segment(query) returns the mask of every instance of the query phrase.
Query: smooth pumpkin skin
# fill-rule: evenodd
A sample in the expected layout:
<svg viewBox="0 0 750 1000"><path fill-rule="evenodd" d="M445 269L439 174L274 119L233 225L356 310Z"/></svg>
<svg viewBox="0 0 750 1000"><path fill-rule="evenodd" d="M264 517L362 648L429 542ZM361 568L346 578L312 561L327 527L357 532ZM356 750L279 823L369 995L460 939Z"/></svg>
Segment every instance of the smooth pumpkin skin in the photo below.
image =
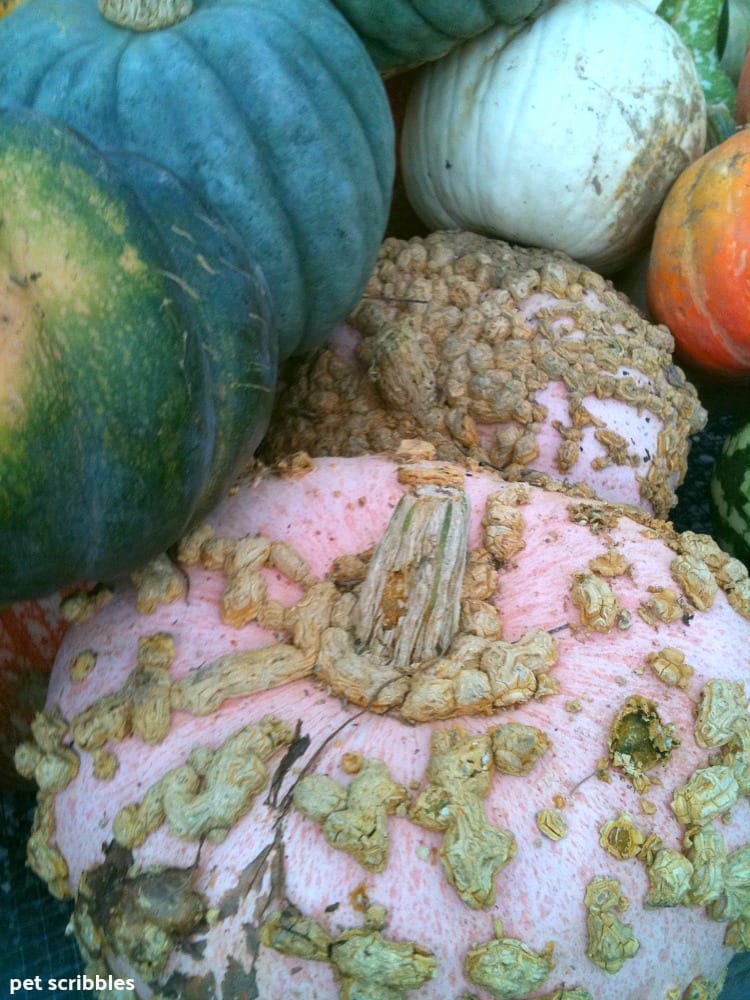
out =
<svg viewBox="0 0 750 1000"><path fill-rule="evenodd" d="M0 0L0 18L4 17L15 9L23 0Z"/></svg>
<svg viewBox="0 0 750 1000"><path fill-rule="evenodd" d="M540 5L541 0L465 0L459 3L453 0L332 0L362 37L379 70L395 72L422 62L438 58L462 41L480 33L495 23L515 23L532 14Z"/></svg>
<svg viewBox="0 0 750 1000"><path fill-rule="evenodd" d="M192 518L203 518L222 495L230 478L251 458L265 433L269 421L278 364L278 345L272 330L272 306L264 274L245 253L236 234L203 207L191 191L172 174L142 157L117 151L108 154L108 161L138 193L140 200L161 233L184 287L178 287L183 307L196 319L203 351L204 376L211 405L210 459Z"/></svg>
<svg viewBox="0 0 750 1000"><path fill-rule="evenodd" d="M124 149L148 156L174 172L234 228L252 257L261 262L272 293L281 357L319 343L356 303L370 274L387 221L394 167L393 126L382 81L358 36L328 0L198 0L188 18L163 30L138 33L106 23L93 0L26 0L12 17L0 22L0 94L4 102L31 105L72 125L102 149Z"/></svg>
<svg viewBox="0 0 750 1000"><path fill-rule="evenodd" d="M732 380L750 381L750 132L740 131L701 157L680 175L668 194L659 213L651 249L646 286L647 303L655 320L668 325L676 341L676 353L684 362L714 376Z"/></svg>
<svg viewBox="0 0 750 1000"><path fill-rule="evenodd" d="M215 230L214 246L200 243L200 228L190 231L201 207L174 178L156 190L162 229L121 175L85 140L60 124L25 110L0 109L0 281L3 325L0 342L0 604L45 596L73 582L106 578L129 571L170 546L227 483L246 447L252 449L265 428L276 355L268 351L269 333L262 298L251 298L239 268L249 266ZM162 236L172 220L193 242L193 263L172 253ZM192 215L184 215L171 187L190 204ZM230 405L247 406L242 424ZM228 394L229 416L220 412L222 394ZM243 385L257 384L255 405ZM251 364L240 356L249 351L256 360Z"/></svg>

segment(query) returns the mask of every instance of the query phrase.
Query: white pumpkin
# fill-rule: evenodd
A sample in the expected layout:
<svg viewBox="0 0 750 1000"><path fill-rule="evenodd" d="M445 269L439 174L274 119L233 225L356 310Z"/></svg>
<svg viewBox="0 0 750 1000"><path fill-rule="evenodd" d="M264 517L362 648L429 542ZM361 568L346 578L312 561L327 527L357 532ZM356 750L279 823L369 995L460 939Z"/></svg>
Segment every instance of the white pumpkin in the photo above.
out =
<svg viewBox="0 0 750 1000"><path fill-rule="evenodd" d="M705 103L692 54L669 25L637 0L559 0L537 17L512 27L496 27L421 70L407 104L401 146L402 170L407 197L430 228L463 228L528 245L558 249L604 273L613 273L647 242L659 206L675 177L704 150L705 138Z"/></svg>

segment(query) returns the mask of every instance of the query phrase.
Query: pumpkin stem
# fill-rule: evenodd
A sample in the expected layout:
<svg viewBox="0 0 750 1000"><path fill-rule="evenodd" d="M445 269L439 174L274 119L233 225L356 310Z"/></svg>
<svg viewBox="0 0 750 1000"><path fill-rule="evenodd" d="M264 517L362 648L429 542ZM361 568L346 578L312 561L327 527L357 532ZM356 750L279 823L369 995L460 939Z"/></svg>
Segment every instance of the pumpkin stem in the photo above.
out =
<svg viewBox="0 0 750 1000"><path fill-rule="evenodd" d="M358 642L369 648L377 647L382 656L399 669L436 657L447 650L458 628L462 587L468 552L469 504L465 491L451 486L424 485L402 497L372 558L358 598L352 621Z"/></svg>
<svg viewBox="0 0 750 1000"><path fill-rule="evenodd" d="M156 30L171 26L186 18L191 13L193 6L192 0L99 0L99 11L106 20L118 26L141 32Z"/></svg>

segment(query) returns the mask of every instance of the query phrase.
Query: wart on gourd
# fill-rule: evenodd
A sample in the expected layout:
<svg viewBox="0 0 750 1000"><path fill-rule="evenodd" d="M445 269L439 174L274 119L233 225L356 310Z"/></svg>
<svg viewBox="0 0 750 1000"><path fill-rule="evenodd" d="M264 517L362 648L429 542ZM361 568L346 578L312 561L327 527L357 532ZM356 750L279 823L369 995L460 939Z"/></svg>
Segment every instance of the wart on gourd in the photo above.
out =
<svg viewBox="0 0 750 1000"><path fill-rule="evenodd" d="M315 961L329 961L342 977L342 998L366 996L376 1000L402 1000L409 990L416 989L434 976L436 957L413 942L387 940L382 932L386 922L386 910L381 906L367 906L363 928L351 929L336 937L328 933L315 921L299 913L294 907L288 905L267 919L260 930L263 944L284 953Z"/></svg>
<svg viewBox="0 0 750 1000"><path fill-rule="evenodd" d="M629 905L629 901L621 895L618 880L597 875L588 884L584 900L587 912L588 946L587 955L594 963L610 973L617 973L626 961L637 953L639 945L631 926L623 922L617 914L625 911Z"/></svg>

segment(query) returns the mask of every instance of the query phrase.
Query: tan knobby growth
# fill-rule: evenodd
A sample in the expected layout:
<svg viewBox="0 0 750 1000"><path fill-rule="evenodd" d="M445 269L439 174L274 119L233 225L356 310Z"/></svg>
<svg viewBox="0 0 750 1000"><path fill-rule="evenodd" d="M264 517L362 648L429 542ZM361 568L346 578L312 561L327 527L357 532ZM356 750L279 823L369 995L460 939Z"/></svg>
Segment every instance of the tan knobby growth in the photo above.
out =
<svg viewBox="0 0 750 1000"><path fill-rule="evenodd" d="M638 856L644 845L646 838L642 831L635 826L630 816L622 813L618 818L604 823L600 829L599 843L609 854L619 860L625 860Z"/></svg>
<svg viewBox="0 0 750 1000"><path fill-rule="evenodd" d="M199 930L205 930L210 913L206 899L193 883L194 869L165 866L140 867L134 863L132 853L116 844L106 848L104 861L83 873L80 880L71 925L89 967L107 973L107 957L115 954L130 964L140 977L153 986L159 983L168 960L176 947Z"/></svg>
<svg viewBox="0 0 750 1000"><path fill-rule="evenodd" d="M395 813L405 814L405 806L409 798L409 790L392 779L385 764L380 760L372 758L363 760L356 775L346 788L325 774L303 776L294 786L293 799L296 808L306 816L321 825L322 832L329 846L349 852L368 870L379 872L385 869L388 858L389 839L387 817Z"/></svg>
<svg viewBox="0 0 750 1000"><path fill-rule="evenodd" d="M681 689L686 689L694 672L694 668L686 663L684 653L673 647L665 647L661 650L647 654L646 661L650 668L662 682L669 686L675 686Z"/></svg>
<svg viewBox="0 0 750 1000"><path fill-rule="evenodd" d="M495 899L495 876L516 854L516 840L510 831L493 826L488 820L484 808L484 800L490 789L494 767L491 733L471 734L459 728L434 731L431 736L431 753L426 772L427 785L420 792L410 811L411 820L426 828L444 833L439 854L446 877L463 901L472 908L485 908L492 905Z"/></svg>
<svg viewBox="0 0 750 1000"><path fill-rule="evenodd" d="M294 906L288 905L270 916L261 927L261 944L285 955L321 962L330 962L341 983L340 1000L353 1000L358 997L374 1000L404 1000L408 991L418 989L435 975L436 959L429 951L412 942L390 940L383 935L387 913L382 906L369 906L365 914L364 927L349 929L335 936L312 918L303 915Z"/></svg>
<svg viewBox="0 0 750 1000"><path fill-rule="evenodd" d="M16 750L14 759L16 768L22 777L35 781L40 791L54 793L66 787L78 774L80 759L76 751L65 743L68 736L68 725L58 710L54 709L47 712L38 713L30 725L32 740L20 744Z"/></svg>
<svg viewBox="0 0 750 1000"><path fill-rule="evenodd" d="M691 982L686 989L680 996L680 1000L719 1000L726 978L726 970L717 980L710 980L705 977L698 977Z"/></svg>
<svg viewBox="0 0 750 1000"><path fill-rule="evenodd" d="M27 843L26 860L29 868L45 882L52 895L62 899L70 896L67 862L56 844L56 819L55 808L56 794L70 784L78 774L80 762L78 754L67 743L69 737L67 724L59 712L54 710L38 713L31 725L32 739L19 745L14 756L16 769L23 777L35 781L38 787L33 826Z"/></svg>
<svg viewBox="0 0 750 1000"><path fill-rule="evenodd" d="M628 906L628 900L621 895L618 881L601 875L591 880L587 887L584 900L587 912L587 930L588 936L587 955L594 963L605 971L612 973L619 972L627 959L634 957L638 950L639 945L631 926L620 920L618 913L624 912Z"/></svg>
<svg viewBox="0 0 750 1000"><path fill-rule="evenodd" d="M553 841L557 841L563 839L567 834L567 824L564 816L561 811L554 809L546 809L538 811L535 815L535 822L541 834Z"/></svg>
<svg viewBox="0 0 750 1000"><path fill-rule="evenodd" d="M646 773L658 764L665 764L675 749L681 745L673 724L664 723L654 702L639 695L634 695L627 698L611 724L608 741L610 763L629 778L638 792L645 792L651 785Z"/></svg>
<svg viewBox="0 0 750 1000"><path fill-rule="evenodd" d="M544 732L533 726L515 722L498 724L491 732L494 764L499 773L520 776L528 774L539 759L552 747L552 742Z"/></svg>
<svg viewBox="0 0 750 1000"><path fill-rule="evenodd" d="M553 381L566 387L565 418L553 422L557 436L556 475L567 479L588 432L596 445L589 464L593 473L609 465L626 465L638 471L642 501L663 518L676 501L674 491L685 475L688 437L705 424L705 414L692 387L672 361L673 341L666 328L651 325L605 279L560 253L518 247L467 232L440 232L410 240L386 239L363 298L349 319L360 335L351 359L331 346L293 366L279 394L276 418L264 448L267 459L302 449L316 455L350 455L392 450L402 438L422 438L434 443L438 457L455 462L469 459L493 465L513 480L526 474L539 454L538 438L549 413L537 398ZM588 399L615 399L647 413L659 428L655 455L643 454L587 407Z"/></svg>
<svg viewBox="0 0 750 1000"><path fill-rule="evenodd" d="M735 804L739 796L739 786L731 768L725 765L717 764L696 770L686 784L677 788L674 793L671 806L679 822L686 826L703 826L715 819L728 813Z"/></svg>
<svg viewBox="0 0 750 1000"><path fill-rule="evenodd" d="M622 609L616 594L610 585L603 579L588 571L574 572L570 590L571 598L574 605L578 610L582 627L606 634L618 625Z"/></svg>
<svg viewBox="0 0 750 1000"><path fill-rule="evenodd" d="M113 822L113 834L117 842L128 848L142 845L150 833L166 822L174 835L184 840L195 840L204 837L216 842L224 838L231 827L250 807L256 795L265 788L269 778L266 763L278 750L292 742L294 734L290 727L274 717L264 717L258 724L246 726L232 734L217 748L199 746L192 750L186 763L168 771L148 789L140 802L127 805L120 809Z"/></svg>
<svg viewBox="0 0 750 1000"><path fill-rule="evenodd" d="M673 849L663 848L655 852L647 867L649 888L644 901L644 905L651 908L676 906L684 901L689 893L693 871L692 863L685 855Z"/></svg>

